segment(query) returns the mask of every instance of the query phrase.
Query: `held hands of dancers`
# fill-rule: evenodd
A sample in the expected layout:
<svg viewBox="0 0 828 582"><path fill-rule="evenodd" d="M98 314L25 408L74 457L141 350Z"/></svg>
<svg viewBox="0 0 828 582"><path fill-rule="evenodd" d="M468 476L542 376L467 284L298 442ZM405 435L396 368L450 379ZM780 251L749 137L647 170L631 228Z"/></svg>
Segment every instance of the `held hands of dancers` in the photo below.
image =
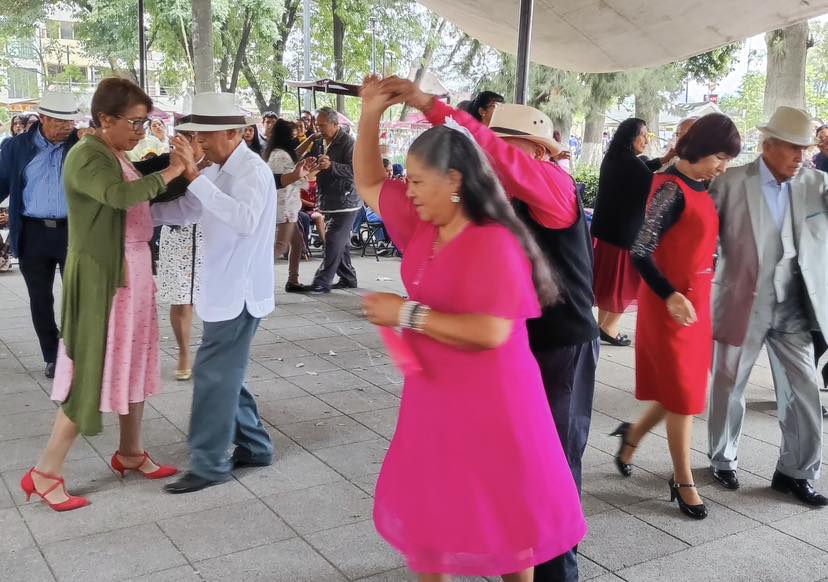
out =
<svg viewBox="0 0 828 582"><path fill-rule="evenodd" d="M169 169L178 172L172 177L176 177L181 174L190 182L194 181L199 175L199 170L194 157L194 153L191 145L184 137L177 135L172 140L172 144Z"/></svg>
<svg viewBox="0 0 828 582"><path fill-rule="evenodd" d="M668 297L666 303L667 309L671 316L678 324L686 327L696 323L697 317L696 312L692 304L686 296L678 292L675 292Z"/></svg>

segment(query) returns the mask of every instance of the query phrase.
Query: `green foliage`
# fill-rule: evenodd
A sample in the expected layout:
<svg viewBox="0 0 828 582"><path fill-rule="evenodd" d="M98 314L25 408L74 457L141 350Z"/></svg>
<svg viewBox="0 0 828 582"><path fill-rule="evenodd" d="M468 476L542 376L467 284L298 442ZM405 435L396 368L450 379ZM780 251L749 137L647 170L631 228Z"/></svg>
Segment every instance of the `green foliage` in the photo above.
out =
<svg viewBox="0 0 828 582"><path fill-rule="evenodd" d="M743 136L752 130L764 120L764 111L765 75L757 72L749 72L743 78L739 90L736 95L724 97L720 102L720 108L733 118Z"/></svg>
<svg viewBox="0 0 828 582"><path fill-rule="evenodd" d="M588 165L578 163L574 177L576 183L583 184L585 188L584 193L584 205L589 208L593 207L598 192L599 172L598 168Z"/></svg>
<svg viewBox="0 0 828 582"><path fill-rule="evenodd" d="M725 77L732 71L742 45L742 42L730 44L696 56L689 59L683 63L683 67L687 75L694 80L701 83L710 82L717 82L721 80Z"/></svg>
<svg viewBox="0 0 828 582"><path fill-rule="evenodd" d="M811 25L811 35L814 46L808 51L806 67L806 102L810 113L816 117L823 120L828 119L828 23Z"/></svg>

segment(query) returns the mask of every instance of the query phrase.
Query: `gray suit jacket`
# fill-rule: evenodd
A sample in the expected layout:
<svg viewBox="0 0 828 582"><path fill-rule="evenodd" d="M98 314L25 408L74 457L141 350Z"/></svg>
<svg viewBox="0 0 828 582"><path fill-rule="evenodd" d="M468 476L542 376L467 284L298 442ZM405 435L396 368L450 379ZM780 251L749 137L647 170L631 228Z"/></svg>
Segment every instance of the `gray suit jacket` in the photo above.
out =
<svg viewBox="0 0 828 582"><path fill-rule="evenodd" d="M764 202L758 160L750 164L730 169L710 186L710 193L718 208L720 219L720 253L713 293L714 325L714 339L737 347L743 344L752 320L754 302L758 289L759 262L765 241L779 234L774 224L761 225L761 206ZM822 330L828 331L828 173L804 168L791 182L792 216L798 255L798 262L817 321Z"/></svg>

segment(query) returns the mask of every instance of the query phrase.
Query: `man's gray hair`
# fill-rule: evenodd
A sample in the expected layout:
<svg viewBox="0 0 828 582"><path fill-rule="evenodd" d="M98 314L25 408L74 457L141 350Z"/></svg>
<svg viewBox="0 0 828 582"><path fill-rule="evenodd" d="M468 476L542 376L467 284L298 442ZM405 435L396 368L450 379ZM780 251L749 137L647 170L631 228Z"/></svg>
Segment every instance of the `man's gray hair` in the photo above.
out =
<svg viewBox="0 0 828 582"><path fill-rule="evenodd" d="M317 121L320 116L324 117L328 122L334 125L339 125L339 116L338 112L334 109L330 107L326 106L321 108L317 111Z"/></svg>

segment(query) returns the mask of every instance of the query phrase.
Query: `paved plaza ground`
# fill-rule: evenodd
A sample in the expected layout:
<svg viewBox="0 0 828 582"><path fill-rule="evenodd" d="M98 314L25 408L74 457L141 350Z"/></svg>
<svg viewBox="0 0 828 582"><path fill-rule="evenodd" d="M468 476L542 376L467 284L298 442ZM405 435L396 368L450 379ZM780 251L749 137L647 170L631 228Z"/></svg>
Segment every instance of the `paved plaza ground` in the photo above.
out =
<svg viewBox="0 0 828 582"><path fill-rule="evenodd" d="M123 481L107 465L117 443L117 419L107 415L103 434L79 440L70 455L65 475L73 493L88 495L93 506L61 515L38 502L26 503L18 485L21 477L45 445L55 411L29 314L23 279L17 271L0 275L0 529L0 580L9 582L186 581L345 581L394 582L413 579L400 557L376 535L371 518L373 487L395 426L402 383L371 326L360 317L359 294L341 291L318 297L279 294L277 310L263 322L254 342L248 378L280 457L271 468L239 470L231 482L193 494L175 497L161 492L161 485L130 473ZM828 510L811 510L769 489L780 443L771 377L765 358L756 369L748 392L749 410L740 452L742 490L729 493L712 484L706 465L706 421L696 418L693 458L696 479L711 515L701 523L684 518L669 500L667 483L671 467L663 426L642 443L632 478L620 478L612 462L618 439L606 436L622 420L634 420L644 407L634 399L634 349L603 347L598 371L591 436L585 459L583 504L592 530L580 549L583 581L828 581ZM164 311L162 315L164 392L147 403L145 424L146 446L157 460L186 467L188 426L192 385L173 381L175 343ZM400 291L399 260L365 258L355 262L366 289ZM305 281L318 262L302 264ZM283 285L286 266L280 262L277 280ZM634 318L625 317L625 329L632 334Z"/></svg>

